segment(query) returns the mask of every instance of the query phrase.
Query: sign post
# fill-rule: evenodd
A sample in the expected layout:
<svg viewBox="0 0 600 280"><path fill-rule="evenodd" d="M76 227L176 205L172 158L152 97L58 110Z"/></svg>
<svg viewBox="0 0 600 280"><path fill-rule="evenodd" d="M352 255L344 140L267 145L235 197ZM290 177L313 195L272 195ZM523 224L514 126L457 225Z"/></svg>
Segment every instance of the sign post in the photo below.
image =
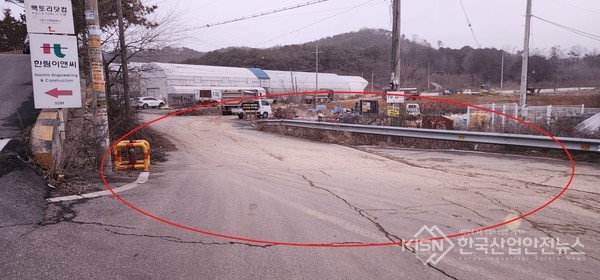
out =
<svg viewBox="0 0 600 280"><path fill-rule="evenodd" d="M400 108L398 107L392 106L388 106L387 109L387 113L389 117L399 117L400 113Z"/></svg>
<svg viewBox="0 0 600 280"><path fill-rule="evenodd" d="M405 101L405 95L404 97L405 92L403 91L388 91L386 95L386 100L388 104L397 104L404 103Z"/></svg>
<svg viewBox="0 0 600 280"><path fill-rule="evenodd" d="M102 56L100 20L97 0L86 0L85 11L88 32L88 54L90 62L90 66L92 77L92 88L93 92L92 96L93 100L92 105L93 114L96 122L95 129L96 138L101 142L98 148L98 158L101 159L110 146L108 108L106 92ZM105 172L110 172L112 163L110 160L107 160Z"/></svg>
<svg viewBox="0 0 600 280"><path fill-rule="evenodd" d="M398 104L401 104L405 102L405 91L389 91L386 95L386 100L388 104L387 115L390 117L399 117L400 113L400 105ZM393 95L395 94L401 94L399 95Z"/></svg>
<svg viewBox="0 0 600 280"><path fill-rule="evenodd" d="M77 47L77 42L75 36L61 36L38 34L30 34L30 40L32 75L34 91L34 98L35 108L82 108L81 95L79 65Z"/></svg>
<svg viewBox="0 0 600 280"><path fill-rule="evenodd" d="M82 108L78 46L74 28L73 11L71 0L24 0L27 28L30 38L33 83L34 89L34 102L36 108L58 108L60 116L63 108ZM89 46L94 97L92 108L96 128L95 135L101 142L97 152L100 160L109 146L108 113L104 88L104 75L102 66L99 19L97 0L86 0L85 16L87 21L89 33ZM107 165L111 165L109 160Z"/></svg>
<svg viewBox="0 0 600 280"><path fill-rule="evenodd" d="M65 115L64 108L82 108L80 82L78 48L76 38L66 34L74 34L74 26L72 5L70 0L24 0L24 7L27 20L27 29L30 41L32 77L34 93L34 103L36 109L51 108L57 108L60 122L59 128L61 141L65 140Z"/></svg>
<svg viewBox="0 0 600 280"><path fill-rule="evenodd" d="M35 109L50 108L82 108L79 66L78 47L76 37L66 34L74 34L73 10L71 0L24 0L27 28L30 38L31 62Z"/></svg>
<svg viewBox="0 0 600 280"><path fill-rule="evenodd" d="M24 0L27 23L27 29L28 33L53 34L74 34L73 10L70 0Z"/></svg>

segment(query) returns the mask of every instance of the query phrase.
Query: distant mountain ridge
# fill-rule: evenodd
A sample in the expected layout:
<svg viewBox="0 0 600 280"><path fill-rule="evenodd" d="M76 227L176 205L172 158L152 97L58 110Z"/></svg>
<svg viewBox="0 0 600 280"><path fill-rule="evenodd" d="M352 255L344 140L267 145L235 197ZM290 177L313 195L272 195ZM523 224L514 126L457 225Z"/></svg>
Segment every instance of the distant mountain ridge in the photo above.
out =
<svg viewBox="0 0 600 280"><path fill-rule="evenodd" d="M187 60L201 57L206 53L199 52L195 50L186 47L176 48L170 47L166 47L160 50L149 50L143 51L137 54L131 58L131 61L136 62L150 62L173 63L181 63Z"/></svg>
<svg viewBox="0 0 600 280"><path fill-rule="evenodd" d="M315 68L315 58L316 44L319 43L319 71L344 75L354 75L361 76L370 81L371 72L375 72L376 80L383 86L387 86L389 58L385 53L391 53L391 32L381 29L364 29L359 31L341 34L302 44L279 46L264 49L248 48L229 48L208 52L203 56L183 61L183 63L206 65L238 67L254 67L272 70L314 72Z"/></svg>
<svg viewBox="0 0 600 280"><path fill-rule="evenodd" d="M364 28L358 31L341 34L302 44L279 46L262 49L243 47L230 47L196 55L190 51L186 51L184 56L163 56L165 62L179 62L191 64L238 67L254 67L271 70L315 72L315 58L316 44L319 44L319 72L361 76L373 84L374 89L379 90L389 87L391 72L392 33L388 30ZM446 88L477 88L485 83L499 89L503 51L495 48L474 49L468 46L458 49L445 48L442 41L438 41L436 49L427 41L414 36L410 39L403 36L401 42L401 86L426 89L428 78ZM558 46L548 54L541 52L530 56L529 64L532 71L529 78L530 85L536 87L554 87L557 83L563 86L600 86L600 82L596 77L600 76L600 54L592 52L588 54L571 52L561 55L568 52ZM517 88L520 81L521 53L504 53L504 88Z"/></svg>

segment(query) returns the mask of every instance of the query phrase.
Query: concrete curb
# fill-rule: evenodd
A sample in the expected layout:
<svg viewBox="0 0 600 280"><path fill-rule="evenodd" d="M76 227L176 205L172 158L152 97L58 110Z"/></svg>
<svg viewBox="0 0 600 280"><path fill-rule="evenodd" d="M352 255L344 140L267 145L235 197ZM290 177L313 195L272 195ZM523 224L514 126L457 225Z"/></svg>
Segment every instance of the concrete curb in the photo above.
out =
<svg viewBox="0 0 600 280"><path fill-rule="evenodd" d="M54 141L55 139L59 139L58 130L59 121L58 110L52 110L44 109L40 113L34 126L31 132L30 146L34 159L40 164L48 168L52 167L56 156L60 151L60 141Z"/></svg>
<svg viewBox="0 0 600 280"><path fill-rule="evenodd" d="M63 196L63 197L48 198L47 201L51 203L77 200L94 198L111 195L113 193L108 190L104 190L106 191L101 191L80 195ZM125 185L121 187L111 189L116 193L117 193L132 189L136 187L141 184L147 183L149 176L150 172L141 172L136 181L132 183Z"/></svg>

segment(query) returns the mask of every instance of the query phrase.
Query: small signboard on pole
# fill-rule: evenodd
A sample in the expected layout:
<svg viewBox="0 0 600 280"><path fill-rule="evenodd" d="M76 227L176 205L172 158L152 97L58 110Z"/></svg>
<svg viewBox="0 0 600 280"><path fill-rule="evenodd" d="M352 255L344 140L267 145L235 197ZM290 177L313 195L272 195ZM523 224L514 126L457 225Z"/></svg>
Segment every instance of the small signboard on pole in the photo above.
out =
<svg viewBox="0 0 600 280"><path fill-rule="evenodd" d="M386 95L387 103L389 104L393 104L404 103L405 101L404 91L388 91ZM400 95L393 95L395 94L402 94Z"/></svg>
<svg viewBox="0 0 600 280"><path fill-rule="evenodd" d="M400 113L400 108L398 107L392 106L388 106L387 109L387 115L390 117L399 117Z"/></svg>
<svg viewBox="0 0 600 280"><path fill-rule="evenodd" d="M77 41L75 36L61 36L38 34L30 34L31 63L34 92L34 98L35 108L81 108L81 93Z"/></svg>
<svg viewBox="0 0 600 280"><path fill-rule="evenodd" d="M24 3L27 22L27 33L63 34L74 34L74 26L72 5L70 0L25 0Z"/></svg>

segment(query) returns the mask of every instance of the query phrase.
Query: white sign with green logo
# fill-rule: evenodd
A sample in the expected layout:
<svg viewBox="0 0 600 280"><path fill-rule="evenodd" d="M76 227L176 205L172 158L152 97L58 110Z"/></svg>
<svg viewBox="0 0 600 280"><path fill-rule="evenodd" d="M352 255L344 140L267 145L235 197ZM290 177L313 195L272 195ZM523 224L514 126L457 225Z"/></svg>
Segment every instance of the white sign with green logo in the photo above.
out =
<svg viewBox="0 0 600 280"><path fill-rule="evenodd" d="M61 36L37 34L30 34L31 63L34 92L34 98L35 108L81 108L81 93L77 41L75 36Z"/></svg>

